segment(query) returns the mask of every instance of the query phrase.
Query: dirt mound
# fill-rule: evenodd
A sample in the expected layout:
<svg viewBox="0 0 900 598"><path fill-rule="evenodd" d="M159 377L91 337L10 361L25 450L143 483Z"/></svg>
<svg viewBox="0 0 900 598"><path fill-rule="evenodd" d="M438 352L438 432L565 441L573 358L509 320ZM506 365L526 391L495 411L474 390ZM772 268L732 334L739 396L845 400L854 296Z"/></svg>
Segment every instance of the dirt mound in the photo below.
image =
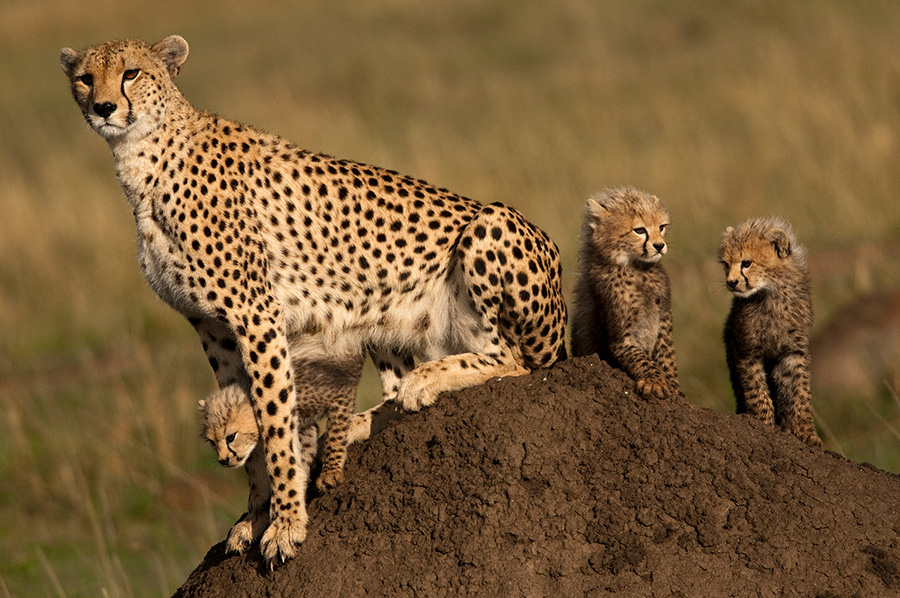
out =
<svg viewBox="0 0 900 598"><path fill-rule="evenodd" d="M596 359L580 357L525 377L493 381L483 386L442 396L435 406L393 422L363 446L351 447L344 485L311 501L309 536L294 560L269 573L256 549L243 556L225 556L223 543L214 546L175 596L593 596L615 593L625 596L879 596L900 594L900 477L807 448L790 435L762 426L745 416L719 414L682 401L647 401L637 398L629 378Z"/></svg>

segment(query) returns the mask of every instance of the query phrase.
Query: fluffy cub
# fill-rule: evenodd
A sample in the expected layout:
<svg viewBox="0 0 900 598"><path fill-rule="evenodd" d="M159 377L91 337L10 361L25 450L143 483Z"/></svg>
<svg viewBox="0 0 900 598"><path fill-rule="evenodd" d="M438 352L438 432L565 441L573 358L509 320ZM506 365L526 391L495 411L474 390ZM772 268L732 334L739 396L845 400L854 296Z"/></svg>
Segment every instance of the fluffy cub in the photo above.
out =
<svg viewBox="0 0 900 598"><path fill-rule="evenodd" d="M574 297L572 333L572 352L577 356L596 353L602 358L621 367L635 380L640 396L661 398L681 393L678 381L673 342L669 279L659 262L667 250L666 235L669 224L669 215L657 197L630 187L602 191L587 201L583 223L577 280Z"/></svg>
<svg viewBox="0 0 900 598"><path fill-rule="evenodd" d="M814 426L811 403L809 337L813 319L810 282L804 249L797 241L788 222L773 217L752 219L734 228L727 227L718 254L725 271L727 288L733 295L732 306L724 328L726 355L738 413L749 413L766 424L779 425L810 446L820 447L821 443Z"/></svg>

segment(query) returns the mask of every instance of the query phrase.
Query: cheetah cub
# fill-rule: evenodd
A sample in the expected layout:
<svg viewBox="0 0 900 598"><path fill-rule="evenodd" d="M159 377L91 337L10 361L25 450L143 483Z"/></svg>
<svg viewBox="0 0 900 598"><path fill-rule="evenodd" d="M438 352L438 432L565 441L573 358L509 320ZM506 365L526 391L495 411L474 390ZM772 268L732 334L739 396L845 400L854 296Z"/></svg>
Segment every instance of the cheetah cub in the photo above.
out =
<svg viewBox="0 0 900 598"><path fill-rule="evenodd" d="M732 306L724 328L724 340L732 387L736 397L738 413L748 413L767 424L777 424L810 446L822 447L814 426L811 403L809 337L813 320L810 281L804 249L797 241L788 222L773 217L751 219L736 227L729 227L725 230L718 255L725 270L727 288L733 295Z"/></svg>
<svg viewBox="0 0 900 598"><path fill-rule="evenodd" d="M514 209L497 203L486 205L397 172L308 151L280 137L192 107L174 82L190 52L184 38L172 35L152 46L138 40L115 40L84 50L63 48L59 59L84 120L110 145L118 177L136 221L139 266L156 294L192 322L221 389L235 383L248 390L260 436L260 458L245 461L252 482L247 512L228 534L228 551L241 553L257 540L268 565L291 558L307 533L306 488L317 436L314 415L328 411L333 447L323 458L342 458L365 352L398 357L384 369L394 378L390 393L401 406L412 411L432 404L441 393L549 366L563 357L566 310L562 295L559 250L549 238Z"/></svg>
<svg viewBox="0 0 900 598"><path fill-rule="evenodd" d="M212 392L207 399L198 401L201 423L201 436L209 442L216 452L219 464L231 468L243 467L251 458L259 458L254 454L259 442L259 433L250 398L246 390L236 383ZM346 435L347 445L367 439L389 422L402 416L395 402L389 400L366 411L355 414ZM334 477L342 477L342 468L329 469L330 460L324 459L325 464L317 481L317 487L323 492L335 485ZM329 425L322 440L328 452L328 438L331 434ZM264 483L257 491L266 492ZM261 482L251 478L251 485Z"/></svg>
<svg viewBox="0 0 900 598"><path fill-rule="evenodd" d="M665 238L669 225L669 215L658 198L633 188L626 187L603 191L587 201L583 223L577 280L574 296L572 328L572 351L576 357L596 353L602 358L624 369L635 381L640 396L661 398L681 393L678 381L673 342L669 279L659 262L668 249Z"/></svg>

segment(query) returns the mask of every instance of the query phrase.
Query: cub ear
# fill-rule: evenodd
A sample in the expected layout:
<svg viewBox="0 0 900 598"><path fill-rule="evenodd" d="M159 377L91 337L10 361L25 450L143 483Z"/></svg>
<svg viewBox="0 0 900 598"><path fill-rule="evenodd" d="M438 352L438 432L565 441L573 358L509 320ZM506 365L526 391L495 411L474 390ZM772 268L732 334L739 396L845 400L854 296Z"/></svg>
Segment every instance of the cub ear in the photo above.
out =
<svg viewBox="0 0 900 598"><path fill-rule="evenodd" d="M206 409L207 404L205 400L199 400L198 403L198 410L203 411Z"/></svg>
<svg viewBox="0 0 900 598"><path fill-rule="evenodd" d="M71 77L77 65L81 59L82 53L71 48L62 48L60 54L60 66L67 76Z"/></svg>
<svg viewBox="0 0 900 598"><path fill-rule="evenodd" d="M181 67L186 60L189 52L189 47L185 39L177 35L172 35L152 46L151 51L159 57L165 65L171 77L174 78L179 72Z"/></svg>
<svg viewBox="0 0 900 598"><path fill-rule="evenodd" d="M596 231L597 227L597 222L603 219L606 215L607 209L601 204L591 197L586 203L586 223L590 228L592 230Z"/></svg>
<svg viewBox="0 0 900 598"><path fill-rule="evenodd" d="M787 258L791 253L790 239L787 233L782 228L773 228L766 233L765 237L773 246L779 258Z"/></svg>
<svg viewBox="0 0 900 598"><path fill-rule="evenodd" d="M589 198L586 203L586 211L590 217L599 219L604 217L608 209L593 198Z"/></svg>

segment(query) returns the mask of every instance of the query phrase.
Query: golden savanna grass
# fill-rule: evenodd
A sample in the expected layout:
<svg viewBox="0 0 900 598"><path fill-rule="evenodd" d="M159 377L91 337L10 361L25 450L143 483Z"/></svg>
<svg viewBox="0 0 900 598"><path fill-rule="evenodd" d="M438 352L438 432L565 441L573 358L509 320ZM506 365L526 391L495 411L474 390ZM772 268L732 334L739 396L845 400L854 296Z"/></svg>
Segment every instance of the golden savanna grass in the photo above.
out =
<svg viewBox="0 0 900 598"><path fill-rule="evenodd" d="M719 335L729 304L715 256L722 229L752 216L776 213L789 220L811 254L817 327L850 299L869 291L900 288L900 168L900 13L892 1L593 2L589 0L531 3L513 1L268 3L154 0L128 3L6 0L0 9L0 481L0 596L168 596L243 510L246 492L242 474L221 469L197 435L196 402L213 388L212 376L188 322L158 301L138 273L132 217L117 185L108 148L82 121L58 65L58 50L130 36L153 42L175 32L187 38L192 50L178 83L194 105L274 131L309 149L390 167L486 202L501 201L517 207L548 232L561 248L570 297L582 206L588 196L604 187L630 184L659 195L672 215L671 250L664 261L673 280L676 345L682 385L691 401L725 412L734 408ZM813 397L826 448L895 471L900 470L900 405L888 389L878 397ZM378 394L370 372L360 399L371 402Z"/></svg>

